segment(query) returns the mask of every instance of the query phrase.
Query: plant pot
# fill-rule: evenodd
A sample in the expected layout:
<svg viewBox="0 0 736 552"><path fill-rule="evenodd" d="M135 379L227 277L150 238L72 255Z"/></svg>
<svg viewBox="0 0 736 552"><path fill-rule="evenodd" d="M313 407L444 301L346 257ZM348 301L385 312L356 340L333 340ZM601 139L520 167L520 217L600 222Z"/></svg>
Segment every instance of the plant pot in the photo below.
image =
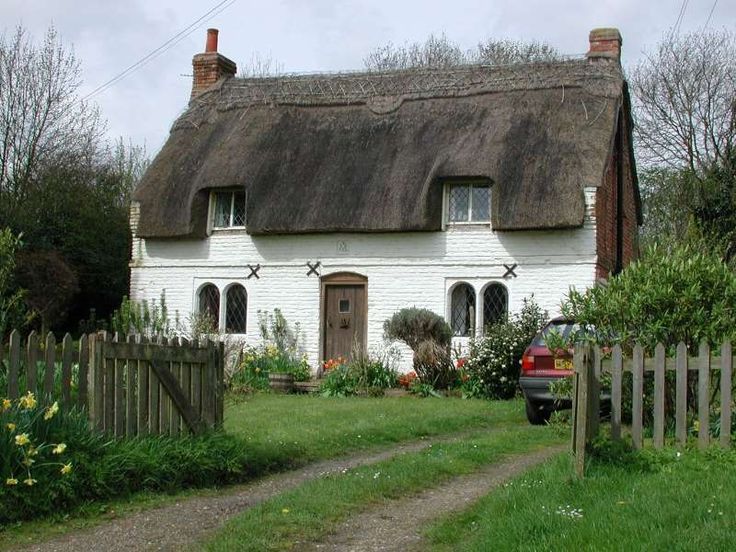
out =
<svg viewBox="0 0 736 552"><path fill-rule="evenodd" d="M278 373L269 373L269 384L271 389L280 393L291 393L294 389L294 377L292 374Z"/></svg>

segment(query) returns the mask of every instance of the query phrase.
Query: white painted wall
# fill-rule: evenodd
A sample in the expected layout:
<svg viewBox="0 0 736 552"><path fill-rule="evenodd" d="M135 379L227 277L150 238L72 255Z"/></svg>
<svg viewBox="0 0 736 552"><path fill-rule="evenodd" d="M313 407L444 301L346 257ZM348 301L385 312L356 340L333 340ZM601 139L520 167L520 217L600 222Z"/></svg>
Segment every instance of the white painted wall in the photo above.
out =
<svg viewBox="0 0 736 552"><path fill-rule="evenodd" d="M222 291L229 283L240 282L248 292L247 342L258 343L257 311L280 308L290 324L299 321L304 339L304 348L314 369L319 364L320 282L314 275L307 277L307 261L321 263L321 275L345 271L355 272L368 277L368 348L383 348L382 323L400 308L414 306L430 309L447 318L449 314L450 287L462 280L476 289L478 319L482 312L482 288L490 281L502 282L508 289L510 312L518 311L523 298L534 294L535 300L552 315L558 314L560 302L571 286L584 288L594 284L596 256L594 208L595 188L586 188L586 221L581 229L550 231L494 232L486 224L451 227L443 232L378 234L326 234L252 237L241 230L218 230L205 240L134 240L131 267L131 299L157 299L164 289L170 314L177 310L182 321L196 309L196 291L206 282L214 283ZM502 278L505 265L517 264L517 278ZM411 354L408 348L402 347L402 369L410 369ZM249 265L262 265L258 278L247 279Z"/></svg>

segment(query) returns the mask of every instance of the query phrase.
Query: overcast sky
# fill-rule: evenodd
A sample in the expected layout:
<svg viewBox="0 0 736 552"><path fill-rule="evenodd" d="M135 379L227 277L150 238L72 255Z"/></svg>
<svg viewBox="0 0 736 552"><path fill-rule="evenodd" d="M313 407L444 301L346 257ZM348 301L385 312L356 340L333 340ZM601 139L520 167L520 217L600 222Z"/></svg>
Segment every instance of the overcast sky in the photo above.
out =
<svg viewBox="0 0 736 552"><path fill-rule="evenodd" d="M423 40L431 33L444 33L465 48L472 48L480 41L490 37L545 41L567 54L584 54L590 28L617 26L623 35L623 62L626 67L636 62L645 50L653 48L665 32L676 23L684 0L305 0L229 0L223 12L204 19L192 33L135 72L95 97L107 121L110 138L121 136L138 144L145 144L150 156L160 149L176 116L186 107L191 87L191 57L204 49L206 27L220 28L219 51L242 66L256 54L277 60L285 72L330 71L361 68L364 55L375 47L390 42L397 44ZM218 4L222 0L0 0L0 30L10 32L20 23L38 40L50 25L55 26L65 44L71 45L82 64L83 78L80 95L87 94L156 49ZM736 3L732 0L688 0L679 30L686 32L703 28L715 4L709 27L736 29Z"/></svg>

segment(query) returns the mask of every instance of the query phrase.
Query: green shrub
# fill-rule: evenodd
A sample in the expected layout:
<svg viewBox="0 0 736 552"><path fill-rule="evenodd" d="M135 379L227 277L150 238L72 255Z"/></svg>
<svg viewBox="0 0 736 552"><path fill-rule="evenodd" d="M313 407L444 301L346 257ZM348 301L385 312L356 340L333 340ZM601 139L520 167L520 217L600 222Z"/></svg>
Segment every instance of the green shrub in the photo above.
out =
<svg viewBox="0 0 736 552"><path fill-rule="evenodd" d="M389 319L384 322L384 337L388 340L399 340L408 345L413 351L413 368L421 382L429 385L435 388L444 389L453 385L457 379L457 374L451 359L449 350L453 333L451 328L442 317L427 309L407 308L397 312Z"/></svg>
<svg viewBox="0 0 736 552"><path fill-rule="evenodd" d="M258 318L262 344L257 347L250 346L243 349L240 362L229 379L229 385L233 390L242 391L263 390L269 387L268 374L273 373L293 374L295 381L308 381L311 376L311 369L304 354L301 355L299 342L300 334L298 322L293 330L279 309L274 309L273 313L258 311Z"/></svg>
<svg viewBox="0 0 736 552"><path fill-rule="evenodd" d="M464 372L462 388L465 396L484 397L492 399L508 399L517 395L521 356L535 335L547 321L549 315L536 304L533 298L524 299L521 311L513 316L507 321L491 325L485 328L485 335L477 339L471 339L468 359L463 365Z"/></svg>
<svg viewBox="0 0 736 552"><path fill-rule="evenodd" d="M30 320L30 314L26 307L24 300L24 292L18 288L14 280L14 274L16 266L16 257L22 245L20 236L14 236L10 229L0 229L0 345L7 332L16 327L21 327Z"/></svg>
<svg viewBox="0 0 736 552"><path fill-rule="evenodd" d="M453 335L452 329L443 318L434 312L427 309L411 308L406 308L397 312L389 319L384 322L384 335L387 339L403 341L415 352L420 344L426 341L433 341L441 346L449 346Z"/></svg>
<svg viewBox="0 0 736 552"><path fill-rule="evenodd" d="M120 307L113 312L110 322L111 331L118 332L123 335L136 334L143 335L147 337L172 337L175 329L171 327L168 317L168 310L164 291L162 291L159 302L144 300L140 302L132 301L127 297L123 297Z"/></svg>
<svg viewBox="0 0 736 552"><path fill-rule="evenodd" d="M289 464L288 454L281 458L249 448L238 438L222 433L212 433L199 437L146 437L114 440L90 429L86 413L75 410L65 411L61 409L49 416L49 408L34 404L27 395L20 401L2 403L0 417L0 525L64 512L91 501L103 501L140 491L169 492L190 487L221 485L241 481L270 469L274 463L284 465Z"/></svg>
<svg viewBox="0 0 736 552"><path fill-rule="evenodd" d="M659 246L650 247L639 260L633 263L604 285L597 285L582 293L572 289L562 307L563 314L579 323L585 332L584 339L608 345L619 342L629 352L637 342L652 351L659 341L671 347L682 341L695 351L700 341L704 340L715 346L736 336L736 276L716 254L688 245L666 248Z"/></svg>
<svg viewBox="0 0 736 552"><path fill-rule="evenodd" d="M363 395L375 396L382 395L385 389L398 386L398 373L383 360L368 356L359 356L354 360L341 363L327 371L320 389L323 396L340 396Z"/></svg>

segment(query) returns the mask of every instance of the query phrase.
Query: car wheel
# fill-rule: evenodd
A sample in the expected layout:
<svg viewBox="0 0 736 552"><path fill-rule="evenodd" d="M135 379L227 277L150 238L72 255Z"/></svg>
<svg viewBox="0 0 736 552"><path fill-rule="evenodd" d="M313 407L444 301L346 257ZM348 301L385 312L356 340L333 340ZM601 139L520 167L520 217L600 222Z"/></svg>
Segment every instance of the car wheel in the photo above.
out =
<svg viewBox="0 0 736 552"><path fill-rule="evenodd" d="M530 424L535 425L542 425L548 422L551 415L551 410L542 404L540 403L536 403L528 399L525 400L526 406L526 415Z"/></svg>

